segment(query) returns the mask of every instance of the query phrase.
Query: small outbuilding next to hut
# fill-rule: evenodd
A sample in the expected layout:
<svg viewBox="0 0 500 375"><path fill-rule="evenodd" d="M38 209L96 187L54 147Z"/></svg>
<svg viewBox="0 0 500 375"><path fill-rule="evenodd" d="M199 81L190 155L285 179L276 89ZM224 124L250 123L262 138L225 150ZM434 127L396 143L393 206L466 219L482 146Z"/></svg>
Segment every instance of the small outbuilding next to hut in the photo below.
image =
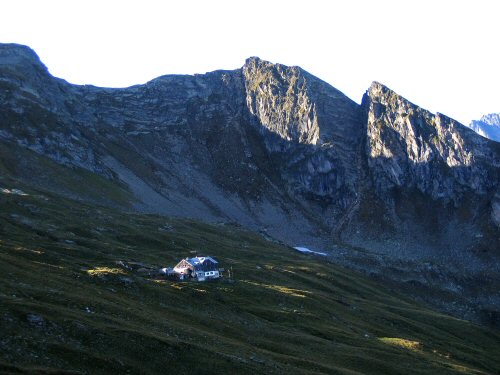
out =
<svg viewBox="0 0 500 375"><path fill-rule="evenodd" d="M221 277L219 270L219 265L218 261L214 258L209 256L203 257L198 256L193 258L186 258L181 260L174 268L174 272L185 277L189 277L197 279L199 281L204 281L207 279L215 279Z"/></svg>

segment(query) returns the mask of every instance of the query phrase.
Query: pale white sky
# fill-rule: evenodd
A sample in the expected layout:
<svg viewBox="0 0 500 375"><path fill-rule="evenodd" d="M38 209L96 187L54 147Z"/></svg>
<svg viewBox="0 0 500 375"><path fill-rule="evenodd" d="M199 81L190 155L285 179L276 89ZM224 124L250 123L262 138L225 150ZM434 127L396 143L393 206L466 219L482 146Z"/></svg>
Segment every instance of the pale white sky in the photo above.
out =
<svg viewBox="0 0 500 375"><path fill-rule="evenodd" d="M56 1L0 0L0 42L12 42L29 45L37 52L52 74L73 83L120 87L143 83L160 75L179 73L201 73L217 69L233 69L241 67L247 57L254 56L288 65L297 65L331 84L358 103L372 81L376 80L388 86L415 103L434 112L438 111L465 123L491 112L500 112L500 50L500 0L404 0L284 1L262 0L158 1L70 0Z"/></svg>

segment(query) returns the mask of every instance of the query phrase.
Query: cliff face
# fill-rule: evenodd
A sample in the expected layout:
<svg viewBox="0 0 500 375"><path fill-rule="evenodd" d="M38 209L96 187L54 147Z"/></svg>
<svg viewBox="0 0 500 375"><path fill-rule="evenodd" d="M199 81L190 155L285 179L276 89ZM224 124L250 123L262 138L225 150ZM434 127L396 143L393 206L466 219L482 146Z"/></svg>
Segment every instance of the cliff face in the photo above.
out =
<svg viewBox="0 0 500 375"><path fill-rule="evenodd" d="M498 180L498 170L500 163L498 148L495 144L477 136L464 126L439 113L435 115L416 106L379 83L373 83L364 99L364 104L367 115L367 154L370 169L375 177L377 189L383 191L396 187L416 188L434 199L443 198L454 201L465 191L471 190L479 194L485 194L495 188Z"/></svg>
<svg viewBox="0 0 500 375"><path fill-rule="evenodd" d="M75 91L70 85L63 81L52 77L33 51L27 47L14 45L0 45L0 100L2 107L0 114L1 127L0 132L1 139L12 141L46 155L62 163L84 165L88 167L94 163L92 145L88 142L81 144L76 141L75 128L64 123L72 117L70 102L76 101ZM66 155L71 148L71 156Z"/></svg>
<svg viewBox="0 0 500 375"><path fill-rule="evenodd" d="M276 134L284 140L294 144L323 145L337 141L337 138L343 138L343 142L348 141L355 143L359 140L362 129L360 125L359 106L333 87L297 67L288 67L278 64L274 64L255 58L249 58L242 69L245 81L247 106L251 114L257 118L261 126Z"/></svg>
<svg viewBox="0 0 500 375"><path fill-rule="evenodd" d="M367 174L370 178L365 188L357 218L362 230L350 231L346 240L358 245L364 244L368 241L381 252L392 254L404 254L408 257L427 257L431 248L436 258L450 258L464 267L477 267L477 252L498 256L491 244L498 243L498 210L500 158L498 144L478 136L468 128L441 114L433 114L413 104L379 83L373 83L363 98L362 106L366 117L366 134L365 147Z"/></svg>
<svg viewBox="0 0 500 375"><path fill-rule="evenodd" d="M362 123L362 114L359 106L340 92L324 82L297 67L288 67L263 61L257 58L249 58L242 69L245 83L246 104L250 119L262 136L268 152L273 157L279 159L278 166L282 180L286 183L287 189L302 196L306 196L321 201L329 201L322 207L333 209L331 213L336 220L342 215L342 211L356 199L359 186L359 164L361 160L360 149L363 128Z"/></svg>
<svg viewBox="0 0 500 375"><path fill-rule="evenodd" d="M320 132L316 103L312 102L308 90L308 81L299 68L295 67L290 68L263 61L257 58L249 58L243 68L246 87L246 102L251 114L255 116L263 127L287 141L297 143L314 145L318 143Z"/></svg>
<svg viewBox="0 0 500 375"><path fill-rule="evenodd" d="M190 76L162 76L145 84L122 89L113 89L73 85L51 76L33 51L26 47L0 44L0 140L27 148L69 167L81 167L126 186L137 197L132 203L135 210L214 221L233 222L265 233L291 245L306 245L331 252L336 261L367 270L360 260L374 255L369 271L383 274L401 261L427 260L465 268L474 273L493 268L497 278L500 236L499 144L483 138L446 116L425 111L377 82L371 85L360 106L326 83L297 67L288 67L250 57L241 69ZM36 186L64 193L64 184L44 179L44 166L30 166L31 174L19 170L14 173ZM368 252L362 254L336 247L341 243L354 245ZM442 278L449 281L457 275L447 269ZM424 279L421 283L438 284L435 279Z"/></svg>

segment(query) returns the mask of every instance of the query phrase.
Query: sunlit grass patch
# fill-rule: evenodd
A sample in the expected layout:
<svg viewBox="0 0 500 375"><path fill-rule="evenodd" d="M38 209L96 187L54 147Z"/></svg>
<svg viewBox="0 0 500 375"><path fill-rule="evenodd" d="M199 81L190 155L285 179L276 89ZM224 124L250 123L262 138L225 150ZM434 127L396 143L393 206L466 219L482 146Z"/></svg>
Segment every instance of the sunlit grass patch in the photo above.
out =
<svg viewBox="0 0 500 375"><path fill-rule="evenodd" d="M36 249L31 249L21 246L17 246L13 249L17 251L21 251L30 252L39 255L45 254L44 253L44 251Z"/></svg>
<svg viewBox="0 0 500 375"><path fill-rule="evenodd" d="M184 289L184 286L176 283L171 283L170 286L175 289L180 290Z"/></svg>
<svg viewBox="0 0 500 375"><path fill-rule="evenodd" d="M119 268L99 267L95 267L97 268L91 269L86 271L88 275L94 276L115 275L126 275L125 271Z"/></svg>
<svg viewBox="0 0 500 375"><path fill-rule="evenodd" d="M286 270L295 271L310 272L313 270L309 267L303 266L288 266L287 265Z"/></svg>
<svg viewBox="0 0 500 375"><path fill-rule="evenodd" d="M148 279L148 280L161 285L166 285L168 282L166 280L156 279Z"/></svg>
<svg viewBox="0 0 500 375"><path fill-rule="evenodd" d="M387 337L382 337L378 339L386 344L399 347L410 350L415 351L423 350L422 349L422 343L421 343L417 341L409 340L401 338Z"/></svg>
<svg viewBox="0 0 500 375"><path fill-rule="evenodd" d="M257 286L259 286L275 291L296 297L304 298L307 297L307 294L311 294L312 292L304 290L289 288L284 286L259 283L246 280L243 280L245 283Z"/></svg>
<svg viewBox="0 0 500 375"><path fill-rule="evenodd" d="M450 366L452 369L461 373L468 374L486 374L486 373L481 371L470 368L462 365L456 364L450 364Z"/></svg>

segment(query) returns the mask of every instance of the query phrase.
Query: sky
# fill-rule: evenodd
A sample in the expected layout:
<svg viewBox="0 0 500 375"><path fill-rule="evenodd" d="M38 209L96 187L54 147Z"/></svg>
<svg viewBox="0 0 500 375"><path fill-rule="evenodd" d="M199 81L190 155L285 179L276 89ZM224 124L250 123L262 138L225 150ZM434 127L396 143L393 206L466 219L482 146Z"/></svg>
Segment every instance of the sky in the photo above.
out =
<svg viewBox="0 0 500 375"><path fill-rule="evenodd" d="M123 87L146 82L160 75L202 73L218 69L235 69L242 66L246 58L254 56L277 63L299 66L332 85L358 103L373 80L381 82L414 103L434 112L440 112L465 124L488 113L500 112L500 49L500 1L496 0L398 0L342 0L301 0L245 0L176 1L52 0L1 0L0 42L25 44L34 49L52 74L73 83L110 87Z"/></svg>

